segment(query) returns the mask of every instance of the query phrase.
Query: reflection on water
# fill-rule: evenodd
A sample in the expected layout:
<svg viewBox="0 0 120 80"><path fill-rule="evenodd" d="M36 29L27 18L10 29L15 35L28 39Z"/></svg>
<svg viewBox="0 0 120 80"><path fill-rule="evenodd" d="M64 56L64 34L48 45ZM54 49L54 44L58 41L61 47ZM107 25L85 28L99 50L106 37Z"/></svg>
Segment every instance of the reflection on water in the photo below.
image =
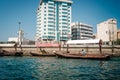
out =
<svg viewBox="0 0 120 80"><path fill-rule="evenodd" d="M120 74L120 58L114 58L110 60L106 61L95 60L77 59L64 59L53 57L40 57L42 58L36 57L0 57L0 80L97 80L106 80L104 79L113 80L119 80Z"/></svg>

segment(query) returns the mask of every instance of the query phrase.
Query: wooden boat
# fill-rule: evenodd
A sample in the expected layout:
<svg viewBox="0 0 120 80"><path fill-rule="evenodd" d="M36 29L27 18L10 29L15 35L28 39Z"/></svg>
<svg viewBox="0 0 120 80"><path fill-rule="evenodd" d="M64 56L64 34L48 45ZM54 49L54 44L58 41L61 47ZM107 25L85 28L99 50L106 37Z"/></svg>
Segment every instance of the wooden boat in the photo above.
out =
<svg viewBox="0 0 120 80"><path fill-rule="evenodd" d="M29 53L33 56L44 57L52 57L57 56L55 54L45 53L35 53L31 52Z"/></svg>
<svg viewBox="0 0 120 80"><path fill-rule="evenodd" d="M56 53L54 54L58 57L65 58L78 59L110 59L110 56L109 55L97 54L86 54L84 55L80 54L76 54L64 53L65 54L61 53Z"/></svg>
<svg viewBox="0 0 120 80"><path fill-rule="evenodd" d="M19 51L21 52L15 52L17 51L11 52L4 50L0 50L0 56L22 56L23 54L23 52Z"/></svg>

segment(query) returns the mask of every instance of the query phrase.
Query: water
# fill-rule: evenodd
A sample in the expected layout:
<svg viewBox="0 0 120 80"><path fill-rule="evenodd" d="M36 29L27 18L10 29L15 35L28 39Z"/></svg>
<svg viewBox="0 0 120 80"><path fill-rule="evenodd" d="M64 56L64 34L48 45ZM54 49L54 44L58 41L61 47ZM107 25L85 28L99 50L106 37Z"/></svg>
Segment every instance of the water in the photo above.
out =
<svg viewBox="0 0 120 80"><path fill-rule="evenodd" d="M111 60L103 61L97 60L73 59L67 59L52 57L17 57L0 57L0 80L120 80L120 58L112 58Z"/></svg>

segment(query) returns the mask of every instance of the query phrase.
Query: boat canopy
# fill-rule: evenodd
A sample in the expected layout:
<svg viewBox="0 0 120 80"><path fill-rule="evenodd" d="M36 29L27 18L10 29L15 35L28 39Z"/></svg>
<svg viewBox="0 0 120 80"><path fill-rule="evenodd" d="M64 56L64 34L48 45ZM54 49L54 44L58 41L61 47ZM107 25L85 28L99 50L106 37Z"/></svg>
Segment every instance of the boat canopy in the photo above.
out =
<svg viewBox="0 0 120 80"><path fill-rule="evenodd" d="M69 40L68 39L67 44L84 44L95 43L99 43L100 39L92 39L88 40Z"/></svg>

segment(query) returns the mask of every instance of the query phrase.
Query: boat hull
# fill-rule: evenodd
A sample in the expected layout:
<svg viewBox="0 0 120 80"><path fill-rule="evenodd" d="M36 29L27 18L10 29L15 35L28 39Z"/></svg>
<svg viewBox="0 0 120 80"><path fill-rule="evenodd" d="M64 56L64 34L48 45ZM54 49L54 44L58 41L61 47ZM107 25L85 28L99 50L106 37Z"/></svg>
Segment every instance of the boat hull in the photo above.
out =
<svg viewBox="0 0 120 80"><path fill-rule="evenodd" d="M18 52L14 53L5 53L1 54L0 52L0 56L23 56L23 53L21 52Z"/></svg>
<svg viewBox="0 0 120 80"><path fill-rule="evenodd" d="M1 51L0 52L0 56L23 56L23 52L19 51L21 52L17 52L13 51L15 52L11 52L3 50Z"/></svg>
<svg viewBox="0 0 120 80"><path fill-rule="evenodd" d="M45 54L34 53L30 52L30 53L32 56L45 57L53 57L57 55L54 54L49 54L45 53Z"/></svg>
<svg viewBox="0 0 120 80"><path fill-rule="evenodd" d="M60 53L56 53L54 54L58 57L64 58L77 59L101 59L99 60L106 59L110 59L110 56L109 55L95 54L88 54L84 55L78 54L64 54Z"/></svg>

